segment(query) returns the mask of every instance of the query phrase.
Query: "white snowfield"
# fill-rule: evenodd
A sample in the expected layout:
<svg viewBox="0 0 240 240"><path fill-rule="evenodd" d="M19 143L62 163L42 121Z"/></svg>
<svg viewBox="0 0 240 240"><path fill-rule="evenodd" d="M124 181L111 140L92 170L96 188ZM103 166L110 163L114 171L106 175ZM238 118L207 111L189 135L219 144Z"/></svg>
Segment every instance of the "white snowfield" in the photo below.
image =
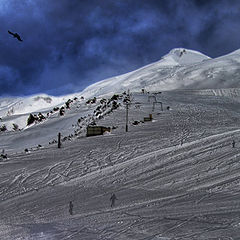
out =
<svg viewBox="0 0 240 240"><path fill-rule="evenodd" d="M133 91L138 91L143 88L147 91L162 91L178 89L201 89L232 88L239 87L240 69L240 49L230 54L218 58L212 59L196 51L181 48L179 49L173 49L170 53L166 55L159 61L129 73L98 82L86 88L82 93L85 97L90 97L125 91L128 88Z"/></svg>
<svg viewBox="0 0 240 240"><path fill-rule="evenodd" d="M240 50L216 59L212 59L196 51L184 49L173 49L170 53L157 62L130 73L102 81L86 88L83 92L66 96L54 97L42 94L24 98L5 98L0 100L0 127L5 124L8 130L0 132L0 155L0 240L177 240L240 240L240 88L238 88ZM100 136L86 137L86 126L95 123L100 126L111 127L111 132ZM128 125L129 131L125 133L126 121L126 109L124 101L129 88L130 98ZM40 111L45 119L25 126L30 113L35 114L38 119ZM59 150L56 141L59 131L62 135L62 145ZM110 198L113 192L117 195L115 206L111 207ZM73 202L73 216L69 211L69 201ZM152 121L143 121L150 113L153 117ZM60 107L64 107L64 115L60 116ZM18 129L13 130L13 123L18 125ZM69 109L65 106L70 98ZM142 88L151 93L142 93Z"/></svg>
<svg viewBox="0 0 240 240"><path fill-rule="evenodd" d="M83 91L79 93L58 97L49 96L45 94L36 95L28 97L8 98L0 98L0 117L2 120L0 123L5 124L8 130L13 130L13 123L18 125L21 129L26 127L27 119L30 113L46 112L51 109L57 106L62 106L70 98L83 96L86 99L95 97L110 96L117 93L121 93L128 90L139 92L142 88L146 91L161 91L181 89L217 89L234 88L239 87L240 70L240 50L235 51L227 55L213 59L197 51L181 48L172 49L168 54L164 56L157 62L148 65L137 70L92 84Z"/></svg>
<svg viewBox="0 0 240 240"><path fill-rule="evenodd" d="M64 142L59 150L56 144L46 144L27 153L23 151L25 145L36 138L35 142L40 141L41 131L58 133L55 125L64 127L64 123L71 122L75 117L87 114L89 118L100 102L99 98L95 104L86 105L80 101L73 104L64 116L51 119L19 132L7 132L1 135L1 147L5 144L8 157L0 162L0 195L1 199L0 240L36 240L40 239L59 240L91 240L144 240L194 240L240 239L240 134L239 123L240 113L239 104L240 96L236 95L237 89L227 90L190 90L168 91L155 95L157 101L163 103L163 111L158 103L152 113L152 95L132 92L129 113L129 132L125 133L125 106L122 105L111 113L96 121L98 125L118 127L109 134L92 137L76 137ZM110 208L110 195L116 193L117 199L114 207ZM152 122L140 122L150 113L154 114ZM69 201L73 201L73 215L69 214ZM139 125L133 125L133 121L140 121ZM235 147L231 147L234 139Z"/></svg>
<svg viewBox="0 0 240 240"><path fill-rule="evenodd" d="M26 127L27 119L30 113L33 113L46 112L52 108L54 107L63 105L68 99L72 97L72 95L68 95L60 97L48 96L50 95L42 94L38 94L40 95L35 95L28 97L18 97L0 98L0 116L2 119L2 121L0 121L0 125L1 127L1 123L6 125L7 129L11 130L13 128L12 125L13 123L17 124L20 128L22 128Z"/></svg>
<svg viewBox="0 0 240 240"><path fill-rule="evenodd" d="M89 97L103 95L110 93L122 92L127 89L131 89L133 91L138 91L143 88L148 91L164 90L168 90L177 89L180 87L188 86L191 82L190 80L186 80L186 81L182 79L188 69L190 69L204 61L212 59L207 56L199 52L193 50L189 50L181 48L177 48L172 50L168 54L164 56L157 62L148 65L132 72L104 80L91 85L85 89L82 93L84 96Z"/></svg>

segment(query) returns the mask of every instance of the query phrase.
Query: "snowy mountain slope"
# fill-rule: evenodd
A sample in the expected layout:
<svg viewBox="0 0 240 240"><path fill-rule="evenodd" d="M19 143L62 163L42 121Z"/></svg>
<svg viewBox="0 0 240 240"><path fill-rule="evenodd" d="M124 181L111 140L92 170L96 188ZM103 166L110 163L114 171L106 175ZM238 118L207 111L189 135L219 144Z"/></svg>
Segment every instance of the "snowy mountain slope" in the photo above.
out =
<svg viewBox="0 0 240 240"><path fill-rule="evenodd" d="M28 116L29 113L36 113L46 111L56 106L61 106L70 98L84 96L87 98L98 97L104 95L111 96L116 93L121 93L129 89L132 91L141 91L143 88L147 91L160 91L178 89L184 89L189 88L193 89L212 88L220 88L239 87L238 81L239 75L239 59L240 49L234 52L225 56L216 59L212 59L203 54L196 51L181 48L177 48L172 50L166 55L162 57L160 61L146 66L132 72L101 81L86 88L83 92L69 95L68 96L54 97L43 94L22 98L0 98L0 117L10 116L11 115L19 115L19 118L14 121L23 128L27 118L22 115ZM12 122L8 124L11 129Z"/></svg>
<svg viewBox="0 0 240 240"><path fill-rule="evenodd" d="M44 94L37 94L39 95L28 96L30 97L4 98L0 98L0 126L4 124L8 130L13 130L13 124L17 124L21 130L26 128L28 118L30 113L38 114L40 112L45 115L54 109L52 108L64 106L66 102L70 99L72 99L79 94L74 94L63 96L57 97L51 96Z"/></svg>
<svg viewBox="0 0 240 240"><path fill-rule="evenodd" d="M15 98L13 97L5 98L1 98L0 101L0 116L9 115L26 114L34 112L39 112L47 110L50 108L57 106L62 104L69 99L72 95L65 95L67 96L58 97L50 96L46 94L38 94L33 96L25 97L19 97Z"/></svg>
<svg viewBox="0 0 240 240"><path fill-rule="evenodd" d="M240 88L218 89L222 86L237 86L240 50L214 60L191 50L174 49L170 54L163 57L160 61L130 73L94 84L81 93L57 98L45 95L0 100L1 124L10 125L17 122L22 124L23 130L0 132L0 149L4 149L8 158L0 157L0 206L1 210L0 225L0 239L7 240L17 239L32 240L39 239L98 240L141 240L159 240L181 239L186 240L239 239L240 233L240 166L239 162L240 150L239 110ZM111 133L94 137L86 137L86 125L94 123L112 128ZM126 113L124 102L126 94L116 97L112 94L131 90L128 122L129 132L125 133ZM47 118L26 127L26 120L31 112L37 114L41 112ZM58 131L62 133L62 146L59 150L56 143L52 140L57 138ZM113 192L117 195L116 205L111 208L109 198ZM195 87L206 87L214 83L214 89L181 89ZM153 112L153 97L163 104L163 112L160 104L156 104ZM144 122L143 118L148 117L151 112L153 116L153 122ZM73 215L69 215L69 201L73 202ZM60 116L60 111L52 108L64 106L64 114ZM156 92L141 93L141 87ZM175 91L163 91L164 87ZM65 105L70 98L69 108ZM83 94L86 99L80 99ZM25 152L25 147L31 151Z"/></svg>
<svg viewBox="0 0 240 240"><path fill-rule="evenodd" d="M22 114L6 116L3 117L0 122L0 126L6 125L7 129L6 131L0 131L0 149L4 149L9 152L16 152L23 151L26 149L38 148L38 145L44 146L48 146L49 144L56 143L57 136L60 131L63 141L72 140L78 137L86 137L86 127L90 124L94 124L94 122L115 110L121 105L123 104L123 100L126 98L126 94L119 97L116 97L120 99L116 99L112 97L107 99L97 98L85 100L81 98L68 99L63 105L46 110L39 114L38 112L32 114L36 119L30 124L26 126L27 122L30 117L30 114ZM14 124L18 124L19 129L13 130Z"/></svg>
<svg viewBox="0 0 240 240"><path fill-rule="evenodd" d="M114 126L118 127L108 135L77 139L64 142L60 150L55 144L36 149L27 154L9 152L9 157L1 162L0 175L0 195L1 199L0 238L5 240L20 239L49 239L120 240L133 240L180 239L187 240L238 239L240 234L239 222L240 202L240 166L239 162L240 150L240 141L239 120L240 115L239 104L239 97L226 97L224 91L216 95L214 91L179 90L164 92L156 96L163 104L163 112L158 105L152 113L152 102L148 98L149 94L133 93L131 97L132 103L129 109L129 132L125 133L125 116L126 108L122 106L98 121L99 125ZM135 120L143 120L149 113L153 114L154 121L132 125ZM115 206L111 208L109 199L113 191L117 197ZM73 201L73 215L69 215L69 201ZM19 133L19 136L28 132L33 134L35 128L31 128ZM236 140L236 146L232 149L232 140ZM89 110L94 109L93 106L84 106ZM70 113L61 119L70 117ZM165 110L168 105L172 110Z"/></svg>
<svg viewBox="0 0 240 240"><path fill-rule="evenodd" d="M173 49L170 53L163 57L160 61L146 66L135 71L98 82L86 88L82 93L84 96L89 97L97 96L115 92L122 92L128 89L135 91L139 91L144 88L147 91L162 91L178 89L186 89L229 88L235 88L239 87L240 69L240 51L238 50L232 53L215 59L211 59L204 55L195 51L186 49Z"/></svg>
<svg viewBox="0 0 240 240"><path fill-rule="evenodd" d="M129 89L133 91L138 91L144 88L148 91L155 91L168 90L175 89L179 87L181 83L177 83L177 79L171 79L176 73L184 70L187 65L189 67L195 64L199 63L203 61L208 61L210 58L196 51L183 49L172 49L169 54L165 55L161 60L155 63L151 64L129 73L118 76L98 82L86 88L82 93L85 97L90 97L108 94L118 92L120 93Z"/></svg>
<svg viewBox="0 0 240 240"><path fill-rule="evenodd" d="M240 50L218 58L212 59L196 51L181 48L177 48L172 50L159 61L155 63L146 66L135 71L98 82L86 88L83 92L59 97L50 96L43 94L22 98L0 98L0 127L5 125L8 130L14 130L14 123L21 129L27 129L26 124L30 113L38 114L40 111L45 117L48 113L51 117L47 117L47 121L53 122L52 118L57 116L56 111L54 114L50 113L54 107L63 107L68 99L74 99L75 96L79 98L83 95L86 100L90 98L103 96L110 97L116 93L122 93L128 90L139 92L144 88L147 91L159 91L175 89L208 89L213 87L215 92L209 89L209 94L233 95L239 96L238 90L235 88L228 90L216 90L218 88L223 89L231 87L239 87L240 67ZM72 114L75 116L71 122L72 126L76 122L78 109L72 109ZM68 134L72 134L73 130L71 129ZM71 113L68 109L67 114ZM57 129L61 130L60 125ZM51 132L51 138L54 136ZM80 107L84 107L84 104Z"/></svg>

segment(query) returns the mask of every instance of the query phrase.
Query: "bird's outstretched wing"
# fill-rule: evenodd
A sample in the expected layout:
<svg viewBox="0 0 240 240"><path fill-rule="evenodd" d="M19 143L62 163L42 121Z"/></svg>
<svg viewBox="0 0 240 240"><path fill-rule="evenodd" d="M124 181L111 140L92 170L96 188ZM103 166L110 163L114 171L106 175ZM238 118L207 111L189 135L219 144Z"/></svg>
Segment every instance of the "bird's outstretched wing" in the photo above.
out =
<svg viewBox="0 0 240 240"><path fill-rule="evenodd" d="M20 36L16 33L15 34L16 38L20 41L23 41Z"/></svg>
<svg viewBox="0 0 240 240"><path fill-rule="evenodd" d="M19 35L18 33L12 33L12 32L8 30L8 33L12 35L13 35L13 37L18 39L19 41L23 41Z"/></svg>
<svg viewBox="0 0 240 240"><path fill-rule="evenodd" d="M19 37L16 38L20 41L24 41Z"/></svg>
<svg viewBox="0 0 240 240"><path fill-rule="evenodd" d="M8 33L14 36L14 34L10 31L8 29Z"/></svg>

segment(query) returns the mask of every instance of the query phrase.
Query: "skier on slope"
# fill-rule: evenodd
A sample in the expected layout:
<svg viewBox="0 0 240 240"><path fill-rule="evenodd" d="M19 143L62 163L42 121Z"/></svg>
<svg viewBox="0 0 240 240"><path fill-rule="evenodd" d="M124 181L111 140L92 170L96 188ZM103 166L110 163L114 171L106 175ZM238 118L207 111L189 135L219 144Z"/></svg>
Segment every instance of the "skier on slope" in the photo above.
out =
<svg viewBox="0 0 240 240"><path fill-rule="evenodd" d="M71 200L69 203L69 211L70 215L73 215L73 204Z"/></svg>
<svg viewBox="0 0 240 240"><path fill-rule="evenodd" d="M111 207L114 207L115 204L115 200L118 200L115 194L113 193L110 199L111 203Z"/></svg>
<svg viewBox="0 0 240 240"><path fill-rule="evenodd" d="M233 139L232 144L232 148L235 148L235 141Z"/></svg>

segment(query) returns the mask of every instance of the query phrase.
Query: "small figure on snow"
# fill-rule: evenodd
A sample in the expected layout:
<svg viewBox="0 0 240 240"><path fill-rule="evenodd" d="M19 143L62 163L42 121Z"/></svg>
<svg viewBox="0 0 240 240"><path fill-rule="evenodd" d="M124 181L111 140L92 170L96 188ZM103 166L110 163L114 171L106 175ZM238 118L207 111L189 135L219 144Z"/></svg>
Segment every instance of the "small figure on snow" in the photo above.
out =
<svg viewBox="0 0 240 240"><path fill-rule="evenodd" d="M235 141L233 139L232 144L232 148L235 148Z"/></svg>
<svg viewBox="0 0 240 240"><path fill-rule="evenodd" d="M3 149L1 154L0 157L3 159L7 159L7 154L5 154L5 150Z"/></svg>
<svg viewBox="0 0 240 240"><path fill-rule="evenodd" d="M73 215L73 204L71 200L69 203L69 211L70 215Z"/></svg>
<svg viewBox="0 0 240 240"><path fill-rule="evenodd" d="M113 193L110 199L111 203L111 207L114 207L115 205L115 200L118 200L115 194Z"/></svg>

